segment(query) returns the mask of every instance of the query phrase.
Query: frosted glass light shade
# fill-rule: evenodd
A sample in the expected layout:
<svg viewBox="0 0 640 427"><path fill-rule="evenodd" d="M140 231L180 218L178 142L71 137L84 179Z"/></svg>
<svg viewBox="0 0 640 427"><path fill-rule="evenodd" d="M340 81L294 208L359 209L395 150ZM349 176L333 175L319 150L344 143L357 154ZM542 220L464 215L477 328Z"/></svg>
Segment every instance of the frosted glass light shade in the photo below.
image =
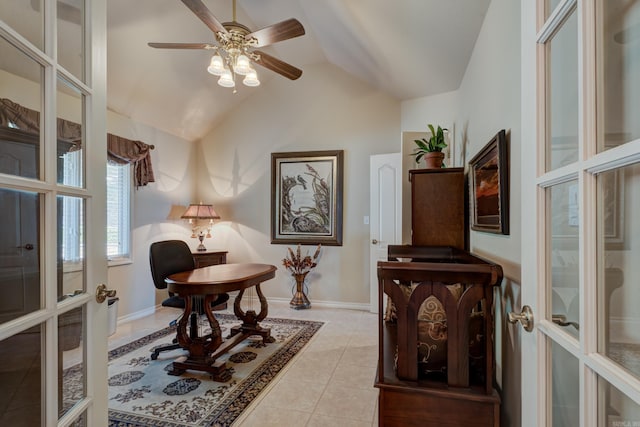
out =
<svg viewBox="0 0 640 427"><path fill-rule="evenodd" d="M255 87L260 85L260 81L258 80L256 71L255 70L251 70L246 76L243 81L243 82L246 86Z"/></svg>
<svg viewBox="0 0 640 427"><path fill-rule="evenodd" d="M221 86L230 88L235 86L235 82L232 75L230 70L229 69L225 69L217 83Z"/></svg>
<svg viewBox="0 0 640 427"><path fill-rule="evenodd" d="M219 76L223 74L224 70L224 65L223 60L221 56L217 54L215 54L212 58L209 66L206 70L211 74Z"/></svg>
<svg viewBox="0 0 640 427"><path fill-rule="evenodd" d="M236 65L234 66L234 70L237 74L244 75L245 75L251 71L250 63L249 59L246 55L242 54L240 55L239 55L236 61Z"/></svg>

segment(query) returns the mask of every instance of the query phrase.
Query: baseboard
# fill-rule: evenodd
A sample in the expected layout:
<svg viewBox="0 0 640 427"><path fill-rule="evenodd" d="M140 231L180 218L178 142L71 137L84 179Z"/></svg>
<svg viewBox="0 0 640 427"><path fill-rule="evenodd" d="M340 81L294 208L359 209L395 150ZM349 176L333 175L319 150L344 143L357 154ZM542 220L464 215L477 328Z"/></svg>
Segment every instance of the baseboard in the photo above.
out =
<svg viewBox="0 0 640 427"><path fill-rule="evenodd" d="M370 303L351 303L328 301L323 301L311 300L312 307L334 308L355 310L366 311L370 310ZM289 303L291 298L271 297L267 299L268 303L272 302L285 303ZM254 301L258 301L258 297L254 295L252 298ZM247 295L245 294L244 298L247 298Z"/></svg>
<svg viewBox="0 0 640 427"><path fill-rule="evenodd" d="M158 305L141 310L121 317L118 317L117 322L118 325L125 323L145 317L154 314L156 310L161 306Z"/></svg>
<svg viewBox="0 0 640 427"><path fill-rule="evenodd" d="M366 311L370 311L370 304L366 303L350 303L326 301L317 301L313 300L311 303L313 307L333 308ZM125 316L119 317L117 321L118 325L126 323L144 317L154 314L156 310L160 309L162 305L157 305ZM272 298L267 298L267 303L289 303L290 299L288 298L282 298L274 297ZM230 293L231 299L229 303L229 306L232 311L233 302L236 292ZM258 296L254 296L250 297L254 303L259 304ZM245 294L244 299L249 297Z"/></svg>
<svg viewBox="0 0 640 427"><path fill-rule="evenodd" d="M311 299L311 303L312 307L334 308L366 311L370 311L371 307L369 303L350 303L330 301L320 301ZM268 297L267 302L287 303L288 304L292 298L274 297ZM233 301L238 292L229 292L230 297L229 306L233 308ZM242 299L253 299L254 303L258 301L258 297L255 294L251 296L246 293Z"/></svg>

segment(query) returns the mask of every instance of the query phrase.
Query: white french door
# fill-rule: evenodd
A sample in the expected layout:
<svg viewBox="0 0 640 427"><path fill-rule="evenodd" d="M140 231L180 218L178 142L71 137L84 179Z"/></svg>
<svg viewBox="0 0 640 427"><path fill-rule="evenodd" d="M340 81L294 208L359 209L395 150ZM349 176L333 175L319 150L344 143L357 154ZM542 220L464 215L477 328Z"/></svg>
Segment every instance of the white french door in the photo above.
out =
<svg viewBox="0 0 640 427"><path fill-rule="evenodd" d="M1 0L0 5L0 197L2 216L0 224L0 426L101 426L107 424L106 372L107 356L107 304L98 303L95 296L97 283L106 283L105 217L106 213L106 0Z"/></svg>
<svg viewBox="0 0 640 427"><path fill-rule="evenodd" d="M523 205L522 268L522 304L532 307L535 323L531 333L521 332L522 360L522 426L640 426L640 285L640 157L640 2L633 0L523 0L522 4L522 128L522 201Z"/></svg>

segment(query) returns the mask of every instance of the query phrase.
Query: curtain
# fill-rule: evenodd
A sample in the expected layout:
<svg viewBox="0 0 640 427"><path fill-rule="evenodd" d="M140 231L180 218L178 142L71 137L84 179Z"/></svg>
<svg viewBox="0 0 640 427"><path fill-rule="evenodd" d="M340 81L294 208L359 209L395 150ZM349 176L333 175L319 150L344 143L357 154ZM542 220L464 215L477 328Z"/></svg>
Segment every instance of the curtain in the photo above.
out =
<svg viewBox="0 0 640 427"><path fill-rule="evenodd" d="M155 182L150 156L151 146L140 141L134 141L111 134L107 134L107 145L108 161L119 164L132 164L134 169L134 183L136 187L145 186L150 182Z"/></svg>
<svg viewBox="0 0 640 427"><path fill-rule="evenodd" d="M107 149L109 161L118 164L132 164L134 169L134 183L135 187L145 186L150 182L155 182L151 161L150 152L152 146L140 141L134 141L107 133ZM7 127L11 123L21 130L34 133L39 133L40 123L40 113L20 105L3 97L0 101L0 126ZM57 137L73 143L71 150L81 149L82 133L81 125L58 117L57 122Z"/></svg>
<svg viewBox="0 0 640 427"><path fill-rule="evenodd" d="M0 100L0 126L9 127L9 123L13 123L17 128L28 132L39 133L40 121L40 112L22 106L8 99L4 98ZM79 149L81 145L82 135L81 125L58 117L57 122L57 137L73 143L73 149Z"/></svg>

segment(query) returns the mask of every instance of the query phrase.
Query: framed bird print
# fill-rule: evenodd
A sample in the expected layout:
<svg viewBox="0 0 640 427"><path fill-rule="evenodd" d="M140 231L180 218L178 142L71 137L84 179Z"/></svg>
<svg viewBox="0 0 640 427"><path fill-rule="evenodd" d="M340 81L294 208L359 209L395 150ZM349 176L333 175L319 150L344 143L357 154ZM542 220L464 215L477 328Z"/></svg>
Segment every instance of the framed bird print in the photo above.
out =
<svg viewBox="0 0 640 427"><path fill-rule="evenodd" d="M272 153L271 158L271 242L278 244L305 244L312 245L316 244L342 246L343 166L344 150L326 151Z"/></svg>

